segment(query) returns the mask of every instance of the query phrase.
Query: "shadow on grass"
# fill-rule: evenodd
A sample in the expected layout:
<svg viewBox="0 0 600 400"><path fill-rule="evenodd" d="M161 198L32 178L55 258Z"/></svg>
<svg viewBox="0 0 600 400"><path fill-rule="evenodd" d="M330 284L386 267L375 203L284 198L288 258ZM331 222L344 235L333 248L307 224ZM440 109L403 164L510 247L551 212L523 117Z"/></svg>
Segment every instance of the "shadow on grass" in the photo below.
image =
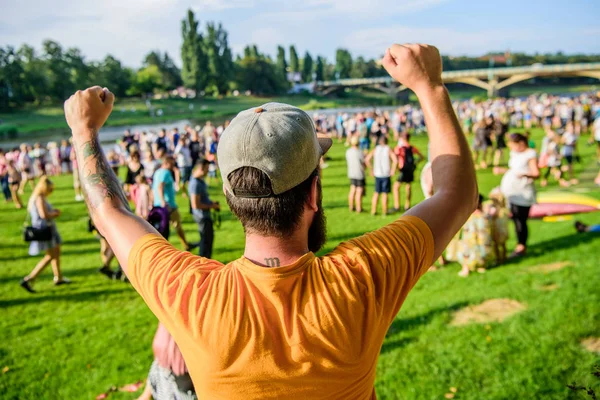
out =
<svg viewBox="0 0 600 400"><path fill-rule="evenodd" d="M417 340L413 337L406 337L394 339L387 339L391 336L396 334L396 333L409 331L428 324L438 315L453 312L466 306L470 303L464 302L460 302L447 307L433 309L424 314L408 318L395 319L390 326L386 335L386 340L382 346L381 353L384 353L406 345Z"/></svg>
<svg viewBox="0 0 600 400"><path fill-rule="evenodd" d="M21 305L34 304L47 301L74 301L78 302L93 301L97 301L99 296L116 294L133 290L128 286L124 286L119 289L111 289L95 291L90 291L74 293L56 294L47 294L39 295L42 293L32 294L29 296L21 298L8 300L0 300L0 308L4 308Z"/></svg>
<svg viewBox="0 0 600 400"><path fill-rule="evenodd" d="M75 269L69 269L65 270L63 267L63 271L68 278L79 277L97 276L101 280L108 280L105 275L99 273L98 270L100 267L100 261L97 266ZM5 283L13 282L18 283L22 279L24 275L18 275L16 276L8 276L0 277L0 284ZM47 266L43 273L49 273L50 270L50 266ZM34 267L39 259L31 263L31 270ZM114 261L112 264L112 269L115 270L117 265Z"/></svg>
<svg viewBox="0 0 600 400"><path fill-rule="evenodd" d="M578 234L574 232L573 234L562 236L528 246L526 257L535 257L544 255L548 253L551 253L559 249L564 250L594 241L600 239L600 234L592 233ZM523 258L514 258L506 261L502 266L518 264ZM562 260L554 260L558 262Z"/></svg>

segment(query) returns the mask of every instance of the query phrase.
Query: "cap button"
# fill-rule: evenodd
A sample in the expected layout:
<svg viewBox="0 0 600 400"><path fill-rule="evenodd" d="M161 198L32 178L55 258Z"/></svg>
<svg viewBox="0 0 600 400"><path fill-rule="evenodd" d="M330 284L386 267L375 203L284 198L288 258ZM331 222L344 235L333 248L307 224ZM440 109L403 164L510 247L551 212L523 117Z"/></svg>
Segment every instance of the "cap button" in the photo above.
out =
<svg viewBox="0 0 600 400"><path fill-rule="evenodd" d="M259 107L255 109L255 113L263 113L261 112L266 111L261 107Z"/></svg>

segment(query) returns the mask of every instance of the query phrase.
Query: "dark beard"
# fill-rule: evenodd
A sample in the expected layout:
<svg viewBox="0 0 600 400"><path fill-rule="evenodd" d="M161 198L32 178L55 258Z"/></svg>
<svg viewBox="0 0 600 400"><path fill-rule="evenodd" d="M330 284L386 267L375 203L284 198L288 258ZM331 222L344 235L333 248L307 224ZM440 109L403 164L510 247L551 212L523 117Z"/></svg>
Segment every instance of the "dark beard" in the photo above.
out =
<svg viewBox="0 0 600 400"><path fill-rule="evenodd" d="M319 199L318 210L315 214L312 222L309 228L308 235L308 247L311 252L316 253L322 248L326 241L326 219L322 205Z"/></svg>

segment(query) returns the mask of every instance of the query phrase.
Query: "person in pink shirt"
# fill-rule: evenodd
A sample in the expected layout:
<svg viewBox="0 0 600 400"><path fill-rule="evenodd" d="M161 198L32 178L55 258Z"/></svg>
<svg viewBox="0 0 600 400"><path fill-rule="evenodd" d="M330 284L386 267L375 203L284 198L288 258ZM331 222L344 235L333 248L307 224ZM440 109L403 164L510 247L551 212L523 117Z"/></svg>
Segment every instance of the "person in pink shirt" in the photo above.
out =
<svg viewBox="0 0 600 400"><path fill-rule="evenodd" d="M7 203L12 201L11 193L8 182L8 160L3 150L0 148L0 181L3 194Z"/></svg>
<svg viewBox="0 0 600 400"><path fill-rule="evenodd" d="M152 195L152 191L145 178L143 174L140 174L135 177L135 184L131 186L130 193L131 199L135 206L135 214L139 216L144 219L147 219L150 210L153 203Z"/></svg>
<svg viewBox="0 0 600 400"><path fill-rule="evenodd" d="M163 399L173 399L190 400L197 399L192 381L189 375L185 361L177 344L171 335L162 323L159 323L153 342L152 346L155 359L151 366L145 390L138 400Z"/></svg>

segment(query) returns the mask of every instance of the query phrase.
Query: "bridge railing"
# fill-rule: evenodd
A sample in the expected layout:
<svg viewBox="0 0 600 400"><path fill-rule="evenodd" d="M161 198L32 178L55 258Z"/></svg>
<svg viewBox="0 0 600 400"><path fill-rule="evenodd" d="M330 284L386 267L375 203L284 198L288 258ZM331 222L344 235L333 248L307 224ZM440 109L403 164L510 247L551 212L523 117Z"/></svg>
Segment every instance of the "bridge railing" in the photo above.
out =
<svg viewBox="0 0 600 400"><path fill-rule="evenodd" d="M486 68L455 71L447 71L442 73L443 80L450 80L458 78L475 78L506 77L521 74L531 74L542 75L555 73L574 72L581 71L600 70L600 62L598 63L577 63L571 64L535 65L516 67ZM393 83L395 81L390 77L376 77L377 78L343 79L324 81L317 81L315 86L320 87L347 86L358 86Z"/></svg>

